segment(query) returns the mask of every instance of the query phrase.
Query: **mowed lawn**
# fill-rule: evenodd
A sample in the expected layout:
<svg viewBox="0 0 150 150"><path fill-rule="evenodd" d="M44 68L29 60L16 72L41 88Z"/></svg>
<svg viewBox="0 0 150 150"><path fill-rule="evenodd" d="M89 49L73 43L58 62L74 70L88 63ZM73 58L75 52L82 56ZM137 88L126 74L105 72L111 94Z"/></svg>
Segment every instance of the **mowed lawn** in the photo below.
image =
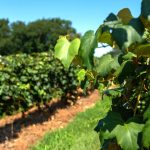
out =
<svg viewBox="0 0 150 150"><path fill-rule="evenodd" d="M37 141L36 145L32 146L31 149L32 150L98 150L100 147L99 137L98 133L95 132L94 129L98 122L102 117L104 117L105 112L109 109L109 105L107 105L107 102L103 101L98 101L95 105L94 107L88 109L84 112L79 113L72 122L68 124L68 126L62 129L58 129L52 132L50 132L46 133L44 137L39 141Z"/></svg>

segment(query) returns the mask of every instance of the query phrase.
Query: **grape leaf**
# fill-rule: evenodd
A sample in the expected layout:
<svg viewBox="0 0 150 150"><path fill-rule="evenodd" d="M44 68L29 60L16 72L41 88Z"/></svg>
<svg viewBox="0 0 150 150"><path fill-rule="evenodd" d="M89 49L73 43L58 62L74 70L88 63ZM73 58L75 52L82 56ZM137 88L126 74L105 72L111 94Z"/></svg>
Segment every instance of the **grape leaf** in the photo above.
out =
<svg viewBox="0 0 150 150"><path fill-rule="evenodd" d="M59 38L55 47L55 57L61 60L61 61L64 66L64 67L68 69L71 63L74 58L78 53L78 52L80 45L80 39L77 38L75 39L71 42L68 41L66 37L63 37Z"/></svg>
<svg viewBox="0 0 150 150"><path fill-rule="evenodd" d="M136 56L141 56L150 57L150 44L149 43L147 44L143 44L139 45L136 47L135 48L133 52L136 54L138 55Z"/></svg>
<svg viewBox="0 0 150 150"><path fill-rule="evenodd" d="M110 45L111 46L113 46L113 41L111 35L108 31L101 33L101 35L98 40L100 41L98 42L106 43Z"/></svg>
<svg viewBox="0 0 150 150"><path fill-rule="evenodd" d="M126 77L130 76L135 74L135 68L136 68L135 64L132 64L134 63L130 60L126 60L128 61L124 61L121 65L117 70L115 73L116 78L117 77L119 82L122 83Z"/></svg>
<svg viewBox="0 0 150 150"><path fill-rule="evenodd" d="M129 25L118 25L120 24L116 25L117 26L113 29L112 33L112 37L115 41L117 45L118 45L120 49L124 51L132 44L136 42L141 43L142 41L142 33L144 33L144 30L140 31L142 30L138 31L139 28L142 29L144 28L142 27L141 27L142 25L135 22L137 21L133 21L133 18L130 22L132 23ZM141 26L140 27L138 27L139 25Z"/></svg>
<svg viewBox="0 0 150 150"><path fill-rule="evenodd" d="M147 120L145 119L150 119L150 104L149 106L144 113L144 119Z"/></svg>
<svg viewBox="0 0 150 150"><path fill-rule="evenodd" d="M133 18L131 13L129 9L127 8L123 8L125 9L120 10L117 15L119 17L123 23L124 24L128 24L131 19Z"/></svg>
<svg viewBox="0 0 150 150"><path fill-rule="evenodd" d="M118 21L118 17L113 13L110 13L104 21L105 22L109 22Z"/></svg>
<svg viewBox="0 0 150 150"><path fill-rule="evenodd" d="M142 0L141 9L141 16L148 20L149 22L150 20L150 7L149 9L150 4L150 0Z"/></svg>
<svg viewBox="0 0 150 150"><path fill-rule="evenodd" d="M82 82L85 78L86 73L85 69L81 69L77 74L77 78L81 84L81 80Z"/></svg>
<svg viewBox="0 0 150 150"><path fill-rule="evenodd" d="M112 89L109 89L104 91L103 93L112 97L120 97L121 95L121 91L124 89L120 88L116 88Z"/></svg>
<svg viewBox="0 0 150 150"><path fill-rule="evenodd" d="M142 38L144 31L144 26L140 18L141 17L135 18L130 19L131 17L127 19L122 21L122 22L116 18L114 14L110 14L106 19L103 26L101 26L102 30L101 31L104 29L102 28L107 28L107 32L109 31L111 33L111 37L119 47L122 51L126 51L126 50L131 44L136 43L140 43L144 40ZM124 17L124 13L122 12L120 12L120 16L121 16L123 20ZM108 42L109 36L105 36L104 36L106 40L106 37ZM124 25L124 21L125 21L126 25ZM101 33L99 36L102 35L102 32ZM109 41L108 45L110 43ZM128 25L127 23L128 21Z"/></svg>
<svg viewBox="0 0 150 150"><path fill-rule="evenodd" d="M90 30L91 31L87 31L81 39L81 45L79 51L79 55L81 56L83 63L88 69L92 69L93 67L93 59L94 51L97 46L98 45L96 35L95 37L94 31Z"/></svg>
<svg viewBox="0 0 150 150"><path fill-rule="evenodd" d="M117 141L117 142L123 150L137 150L139 147L137 143L138 134L142 131L144 125L142 124L140 124L132 122L131 123L122 125L117 125L111 133L111 136L109 137L116 137Z"/></svg>
<svg viewBox="0 0 150 150"><path fill-rule="evenodd" d="M123 58L123 60L131 60L136 57L137 57L134 53L130 52L129 52L121 58Z"/></svg>
<svg viewBox="0 0 150 150"><path fill-rule="evenodd" d="M119 68L119 63L113 58L112 58L110 54L107 54L105 55L100 58L99 59L99 63L95 68L99 75L103 77L109 74L113 71L117 70L118 66Z"/></svg>
<svg viewBox="0 0 150 150"><path fill-rule="evenodd" d="M150 146L150 140L149 136L150 132L150 118L146 123L143 130L143 135L142 140L144 147L149 148Z"/></svg>
<svg viewBox="0 0 150 150"><path fill-rule="evenodd" d="M116 112L109 111L105 118L100 120L98 124L95 129L98 133L100 130L100 140L101 144L104 144L104 141L107 139L114 138L112 137L111 136L111 131L117 126L115 125L122 124L123 124L123 121L120 114ZM105 97L104 101L108 99L110 102L109 98L111 97L106 96Z"/></svg>

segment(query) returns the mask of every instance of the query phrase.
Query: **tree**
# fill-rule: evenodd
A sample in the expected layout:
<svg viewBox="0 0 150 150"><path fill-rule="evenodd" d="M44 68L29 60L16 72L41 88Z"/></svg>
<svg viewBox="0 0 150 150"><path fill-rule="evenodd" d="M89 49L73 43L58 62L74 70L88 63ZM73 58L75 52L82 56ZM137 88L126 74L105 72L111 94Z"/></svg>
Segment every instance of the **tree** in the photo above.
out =
<svg viewBox="0 0 150 150"><path fill-rule="evenodd" d="M26 44L25 44L27 40L26 29L26 24L24 22L18 21L13 23L12 22L10 29L11 27L11 41L13 42L12 51L13 52L24 51L28 48L26 48Z"/></svg>
<svg viewBox="0 0 150 150"><path fill-rule="evenodd" d="M9 21L5 19L0 20L0 54L3 55L20 52L28 53L35 52L39 52L48 51L49 49L53 49L53 48L57 41L60 35L69 35L70 39L74 39L76 37L81 36L75 32L77 31L70 25L72 25L71 21L58 18L54 18L52 19L43 19L34 21L27 24L21 21L13 22L13 23L9 25Z"/></svg>
<svg viewBox="0 0 150 150"><path fill-rule="evenodd" d="M0 19L0 54L4 55L10 52L11 51L11 47L10 49L12 43L11 42L10 36L11 32L9 27L9 23L8 19Z"/></svg>
<svg viewBox="0 0 150 150"><path fill-rule="evenodd" d="M75 29L71 27L71 22L66 20L62 20L58 18L54 18L56 19L45 19L39 20L32 22L27 25L27 31L26 35L28 40L27 39L26 43L29 47L29 51L33 52L37 52L46 51L53 48L57 41L60 35L64 35L68 34L72 36L70 37L73 38L76 36L77 36L76 31Z"/></svg>

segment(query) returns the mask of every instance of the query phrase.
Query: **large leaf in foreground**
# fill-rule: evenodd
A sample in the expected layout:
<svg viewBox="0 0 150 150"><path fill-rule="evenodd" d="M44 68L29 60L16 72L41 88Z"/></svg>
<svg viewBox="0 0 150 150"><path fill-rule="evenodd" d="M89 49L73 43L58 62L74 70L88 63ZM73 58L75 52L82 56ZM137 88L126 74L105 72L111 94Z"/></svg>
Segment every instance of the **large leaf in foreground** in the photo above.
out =
<svg viewBox="0 0 150 150"><path fill-rule="evenodd" d="M141 11L141 16L148 20L149 22L150 20L150 0L142 0Z"/></svg>
<svg viewBox="0 0 150 150"><path fill-rule="evenodd" d="M144 119L147 120L145 119L150 119L150 104L149 106L144 113Z"/></svg>
<svg viewBox="0 0 150 150"><path fill-rule="evenodd" d="M132 19L130 22L132 23L129 25L116 25L116 26L113 30L112 34L112 38L114 39L116 43L119 47L120 49L124 51L132 44L136 42L138 43L142 42L142 33L143 33L145 32L137 29L141 28L139 29L143 28L142 29L144 28L140 26L141 24L140 25L136 22L140 21L137 19Z"/></svg>
<svg viewBox="0 0 150 150"><path fill-rule="evenodd" d="M144 147L149 148L150 146L150 136L149 138L150 132L150 118L146 123L143 130L143 138L142 139Z"/></svg>
<svg viewBox="0 0 150 150"><path fill-rule="evenodd" d="M123 150L137 150L139 147L137 143L138 138L138 134L142 131L143 127L143 125L141 124L136 123L132 122L131 123L122 125L117 125L111 133L111 137L116 137L117 141L117 142Z"/></svg>
<svg viewBox="0 0 150 150"><path fill-rule="evenodd" d="M144 119L147 120L143 130L143 135L142 139L144 147L148 148L149 146L150 148L150 140L149 136L150 130L150 104L149 106L144 113Z"/></svg>
<svg viewBox="0 0 150 150"><path fill-rule="evenodd" d="M136 67L134 63L132 62L134 61L128 60L126 62L125 60L117 70L115 73L115 75L118 79L118 80L121 84L123 82L126 77L127 79L127 77L135 74L135 69Z"/></svg>
<svg viewBox="0 0 150 150"><path fill-rule="evenodd" d="M93 67L93 59L94 51L97 46L98 45L96 35L95 37L94 31L90 31L92 30L88 31L87 31L81 39L81 44L79 52L79 54L81 57L83 61L83 63L88 69L92 69Z"/></svg>
<svg viewBox="0 0 150 150"><path fill-rule="evenodd" d="M110 74L111 72L116 71L119 66L119 63L113 58L112 57L110 54L107 54L105 55L100 58L99 59L99 63L96 67L96 69L95 67L96 71L100 74L99 75L103 77Z"/></svg>
<svg viewBox="0 0 150 150"><path fill-rule="evenodd" d="M100 132L100 136L98 137L100 137L100 141L102 145L104 144L105 140L109 139L111 135L111 131L117 126L115 125L122 124L123 124L123 121L120 114L116 112L109 111L105 118L100 120L98 124L95 129L97 132ZM111 97L106 96L105 97L104 101L110 98Z"/></svg>
<svg viewBox="0 0 150 150"><path fill-rule="evenodd" d="M77 38L75 39L71 42L68 41L66 37L61 37L60 40L59 38L55 47L55 57L61 60L61 61L64 66L64 67L68 69L71 63L74 58L78 53L78 52L80 45L80 39Z"/></svg>
<svg viewBox="0 0 150 150"><path fill-rule="evenodd" d="M150 44L149 43L147 44L143 44L136 47L135 46L135 50L133 51L136 55L137 53L137 56L143 56L150 57Z"/></svg>
<svg viewBox="0 0 150 150"><path fill-rule="evenodd" d="M125 9L120 10L117 15L121 20L123 23L124 24L128 24L133 17L129 9L127 8L123 8Z"/></svg>

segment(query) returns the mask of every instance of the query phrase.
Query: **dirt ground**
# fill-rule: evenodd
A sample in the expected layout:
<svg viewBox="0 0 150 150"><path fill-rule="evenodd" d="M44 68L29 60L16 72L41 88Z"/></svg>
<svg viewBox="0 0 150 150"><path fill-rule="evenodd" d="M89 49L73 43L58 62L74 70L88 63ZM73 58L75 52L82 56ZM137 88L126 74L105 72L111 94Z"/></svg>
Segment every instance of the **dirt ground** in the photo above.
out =
<svg viewBox="0 0 150 150"><path fill-rule="evenodd" d="M94 92L87 97L81 97L81 99L79 99L75 105L69 106L63 105L61 101L53 101L49 108L43 108L42 111L38 111L37 108L33 108L27 112L26 117L24 118L20 117L23 115L21 113L8 117L4 118L0 120L0 150L28 150L30 145L34 144L34 143L42 137L47 131L51 131L58 128L62 128L66 126L68 122L69 122L73 119L76 114L85 110L88 108L93 106L98 99L99 101L99 96L98 91L95 90Z"/></svg>

